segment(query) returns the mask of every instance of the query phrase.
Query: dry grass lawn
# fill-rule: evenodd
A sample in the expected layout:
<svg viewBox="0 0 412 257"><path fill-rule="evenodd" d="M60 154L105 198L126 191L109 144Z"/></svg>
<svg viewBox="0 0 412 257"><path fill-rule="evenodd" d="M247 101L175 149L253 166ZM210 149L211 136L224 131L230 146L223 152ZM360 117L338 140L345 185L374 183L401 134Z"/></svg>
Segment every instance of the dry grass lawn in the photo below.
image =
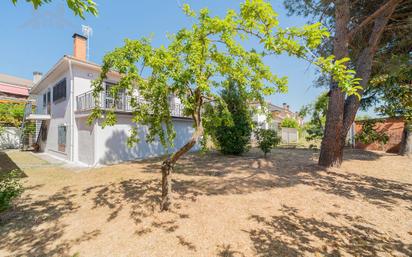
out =
<svg viewBox="0 0 412 257"><path fill-rule="evenodd" d="M175 200L173 211L166 213L159 212L160 183L159 162L155 160L109 166L76 172L59 166L48 164L30 153L14 151L2 156L3 170L16 164L28 176L23 179L26 191L16 203L14 208L0 215L0 256L194 256L412 256L412 161L408 158L392 155L350 150L346 152L344 165L340 169L324 170L315 165L318 153L310 150L278 149L265 161L259 152L253 151L242 157L225 157L213 152L204 156L192 155L180 162L173 177L174 195Z"/></svg>

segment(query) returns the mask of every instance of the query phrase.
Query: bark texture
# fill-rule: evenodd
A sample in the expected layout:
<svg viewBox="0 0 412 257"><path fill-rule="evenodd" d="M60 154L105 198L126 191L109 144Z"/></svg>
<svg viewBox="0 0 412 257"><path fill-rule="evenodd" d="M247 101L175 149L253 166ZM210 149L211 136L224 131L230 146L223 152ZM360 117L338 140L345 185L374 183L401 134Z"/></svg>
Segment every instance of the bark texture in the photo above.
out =
<svg viewBox="0 0 412 257"><path fill-rule="evenodd" d="M177 151L169 157L163 162L161 167L162 175L162 189L161 210L164 211L170 210L172 203L172 189L171 176L175 165L179 158L189 151L196 143L203 134L203 127L201 117L201 110L203 102L202 98L198 92L196 92L196 102L197 108L192 115L196 129L191 138L188 142Z"/></svg>
<svg viewBox="0 0 412 257"><path fill-rule="evenodd" d="M340 166L343 155L343 147L341 137L343 133L343 120L345 95L338 86L337 83L333 82L330 88L329 98L324 135L321 145L321 150L319 160L319 165L324 166ZM333 52L336 58L339 59L349 56L349 37L348 24L350 19L349 4L348 0L337 0L335 3L336 31L334 41L334 48Z"/></svg>
<svg viewBox="0 0 412 257"><path fill-rule="evenodd" d="M319 160L319 165L326 167L339 167L342 162L344 145L345 147L346 136L354 120L360 105L360 99L354 95L348 97L337 87L336 83L331 83L328 109L326 117L325 133L321 145L321 150ZM384 11L380 8L368 18L373 24L372 32L369 37L367 46L363 49L355 62L356 76L362 79L360 83L363 88L367 87L372 70L372 63L382 34L390 18L396 7L402 0L390 0L385 3ZM334 54L337 59L349 56L349 41L352 35L348 28L350 21L349 0L335 0L335 9L336 31L334 41ZM358 92L362 97L363 91ZM369 18L373 15L373 19ZM357 26L354 30L358 30Z"/></svg>
<svg viewBox="0 0 412 257"><path fill-rule="evenodd" d="M405 122L405 125L402 139L400 151L399 153L402 155L410 157L412 157L412 122Z"/></svg>

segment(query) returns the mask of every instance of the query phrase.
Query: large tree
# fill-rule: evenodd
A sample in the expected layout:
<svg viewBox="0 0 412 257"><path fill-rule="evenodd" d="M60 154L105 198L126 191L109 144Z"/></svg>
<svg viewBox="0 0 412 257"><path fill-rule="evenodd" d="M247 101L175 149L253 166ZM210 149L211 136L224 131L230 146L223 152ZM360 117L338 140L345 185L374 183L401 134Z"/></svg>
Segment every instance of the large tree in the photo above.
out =
<svg viewBox="0 0 412 257"><path fill-rule="evenodd" d="M67 6L72 10L75 15L79 16L83 19L85 18L84 13L89 13L95 16L96 16L98 12L96 3L92 0L66 0ZM24 0L28 3L29 3L36 9L41 6L45 4L50 3L53 1L51 0ZM18 0L9 0L15 5L18 3Z"/></svg>
<svg viewBox="0 0 412 257"><path fill-rule="evenodd" d="M162 177L162 211L171 207L171 174L178 159L189 151L204 134L208 132L204 124L204 110L205 104L212 101L224 103L220 95L214 93L223 89L228 89L229 83L221 83L225 80L232 80L244 95L246 102L259 102L264 105L263 96L286 91L287 77L280 78L273 74L268 66L264 64L263 57L268 54L280 54L285 53L309 60L311 51L315 49L328 34L318 23L301 28L293 27L286 29L279 27L277 15L269 3L262 0L246 0L241 6L239 14L230 9L224 17L212 17L207 9L202 9L197 13L184 4L183 11L193 19L192 27L182 29L175 34L169 36L170 41L167 46L153 47L149 40L125 40L125 44L104 56L101 76L94 82L94 91L95 99L104 90L103 85L108 73L112 70L119 72L121 79L111 90L115 97L119 91L126 91L130 98L130 105L133 109L133 121L138 125L133 127L129 139L130 145L138 141L138 126L143 125L149 126L145 141L150 142L158 139L167 148L172 144L175 136L168 99L172 95L178 97L184 106L184 113L193 119L194 133L187 143L175 152L168 154L161 167ZM332 77L337 80L340 88L350 94L355 94L357 89L356 80L351 72L343 64L346 60L336 60L332 58L318 58L315 63L323 70L332 73ZM104 111L96 107L88 121L104 118L103 126L116 124L116 114L114 110ZM244 45L245 40L256 42L259 47L247 49ZM136 97L137 90L144 101L138 101Z"/></svg>
<svg viewBox="0 0 412 257"><path fill-rule="evenodd" d="M361 103L361 98L368 90L369 82L374 66L374 59L377 52L391 44L396 25L402 24L407 30L411 30L410 24L411 0L384 0L362 1L336 0L303 0L299 1L287 0L285 3L291 14L299 14L313 17L323 23L334 34L333 39L322 45L317 51L324 54L332 52L337 59L348 57L352 60L346 64L356 71L356 76L361 79L360 83L363 89L358 91L358 95L348 96L345 92L326 76L322 76L321 82L329 84L329 99L324 136L322 142L319 164L323 166L340 166L343 156L343 149L348 131L354 120Z"/></svg>

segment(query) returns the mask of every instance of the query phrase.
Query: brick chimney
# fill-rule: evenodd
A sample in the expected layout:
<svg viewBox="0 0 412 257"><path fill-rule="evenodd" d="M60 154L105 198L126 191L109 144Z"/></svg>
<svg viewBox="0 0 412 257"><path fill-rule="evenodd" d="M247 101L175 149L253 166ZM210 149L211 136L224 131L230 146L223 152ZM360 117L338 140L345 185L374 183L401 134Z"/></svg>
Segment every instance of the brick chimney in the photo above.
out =
<svg viewBox="0 0 412 257"><path fill-rule="evenodd" d="M287 108L287 104L285 103L281 104L283 105L283 109L286 110Z"/></svg>
<svg viewBox="0 0 412 257"><path fill-rule="evenodd" d="M76 33L73 36L74 41L73 46L73 54L74 58L84 61L86 61L87 43L87 38L84 36L83 36Z"/></svg>
<svg viewBox="0 0 412 257"><path fill-rule="evenodd" d="M33 73L33 84L35 84L41 80L43 74L41 72L35 71Z"/></svg>

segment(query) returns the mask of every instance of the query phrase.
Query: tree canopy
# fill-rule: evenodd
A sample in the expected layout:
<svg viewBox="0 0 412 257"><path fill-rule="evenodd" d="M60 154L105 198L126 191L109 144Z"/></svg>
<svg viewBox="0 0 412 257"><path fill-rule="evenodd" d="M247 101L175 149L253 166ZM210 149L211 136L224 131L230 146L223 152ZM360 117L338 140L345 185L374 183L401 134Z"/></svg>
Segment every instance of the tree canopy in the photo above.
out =
<svg viewBox="0 0 412 257"><path fill-rule="evenodd" d="M343 149L347 133L355 117L361 103L378 95L377 91L384 92L382 87L371 89L370 80L379 73L379 62L385 66L393 54L398 55L399 51L410 56L411 43L407 43L412 31L411 21L412 5L412 0L381 0L365 1L331 0L322 1L318 0L285 0L284 2L290 13L312 17L316 21L321 22L333 35L332 39L325 41L314 51L319 54L333 54L339 58L351 58L345 64L350 68L356 71L356 76L361 79L362 90L358 91L358 94L350 96L333 82L328 75L321 74L317 84L330 86L328 109L326 117L325 132L322 142L319 164L325 166L340 166L343 155ZM382 58L383 62L378 61Z"/></svg>
<svg viewBox="0 0 412 257"><path fill-rule="evenodd" d="M104 57L101 75L94 83L94 96L98 102L98 94L104 90L103 85L109 71L117 71L121 76L120 81L111 89L114 96L120 91L125 91L130 97L130 105L133 110L133 120L136 124L149 126L145 140L150 143L157 139L166 147L172 145L175 136L168 97L176 96L184 106L184 113L193 119L195 131L190 140L181 148L171 155L163 162L162 169L163 179L162 208L167 209L170 204L170 174L176 161L196 144L198 140L207 131L202 122L209 117L203 117L204 103L213 102L223 103L223 99L215 92L229 88L229 78L244 92L245 100L249 102L259 102L264 105L263 96L285 91L287 87L287 77L277 77L263 61L263 56L272 55L287 54L312 61L319 66L322 71L329 72L343 90L349 94L355 94L359 88L357 80L344 64L348 59L336 60L332 57L315 57L312 53L329 33L317 23L300 27L280 28L276 13L270 4L262 0L246 0L240 7L240 13L229 9L224 17L211 16L207 7L196 12L187 5L183 5L183 10L192 20L193 25L168 36L170 43L166 46L154 47L148 38L134 40L126 39L124 46L115 49ZM89 118L89 122L104 117L103 125L114 125L117 120L114 110L104 111L96 107ZM139 139L137 126L132 128L129 144L137 143ZM259 48L246 48L244 42L259 40ZM227 119L226 114L218 119Z"/></svg>
<svg viewBox="0 0 412 257"><path fill-rule="evenodd" d="M95 2L91 0L66 0L67 5L74 13L76 15L82 18L83 20L85 17L85 13L89 13L95 16L98 14L97 6ZM28 3L32 4L34 8L34 9L38 9L41 6L45 4L50 3L53 1L51 0L24 0ZM11 0L11 1L15 6L19 1L17 0Z"/></svg>

